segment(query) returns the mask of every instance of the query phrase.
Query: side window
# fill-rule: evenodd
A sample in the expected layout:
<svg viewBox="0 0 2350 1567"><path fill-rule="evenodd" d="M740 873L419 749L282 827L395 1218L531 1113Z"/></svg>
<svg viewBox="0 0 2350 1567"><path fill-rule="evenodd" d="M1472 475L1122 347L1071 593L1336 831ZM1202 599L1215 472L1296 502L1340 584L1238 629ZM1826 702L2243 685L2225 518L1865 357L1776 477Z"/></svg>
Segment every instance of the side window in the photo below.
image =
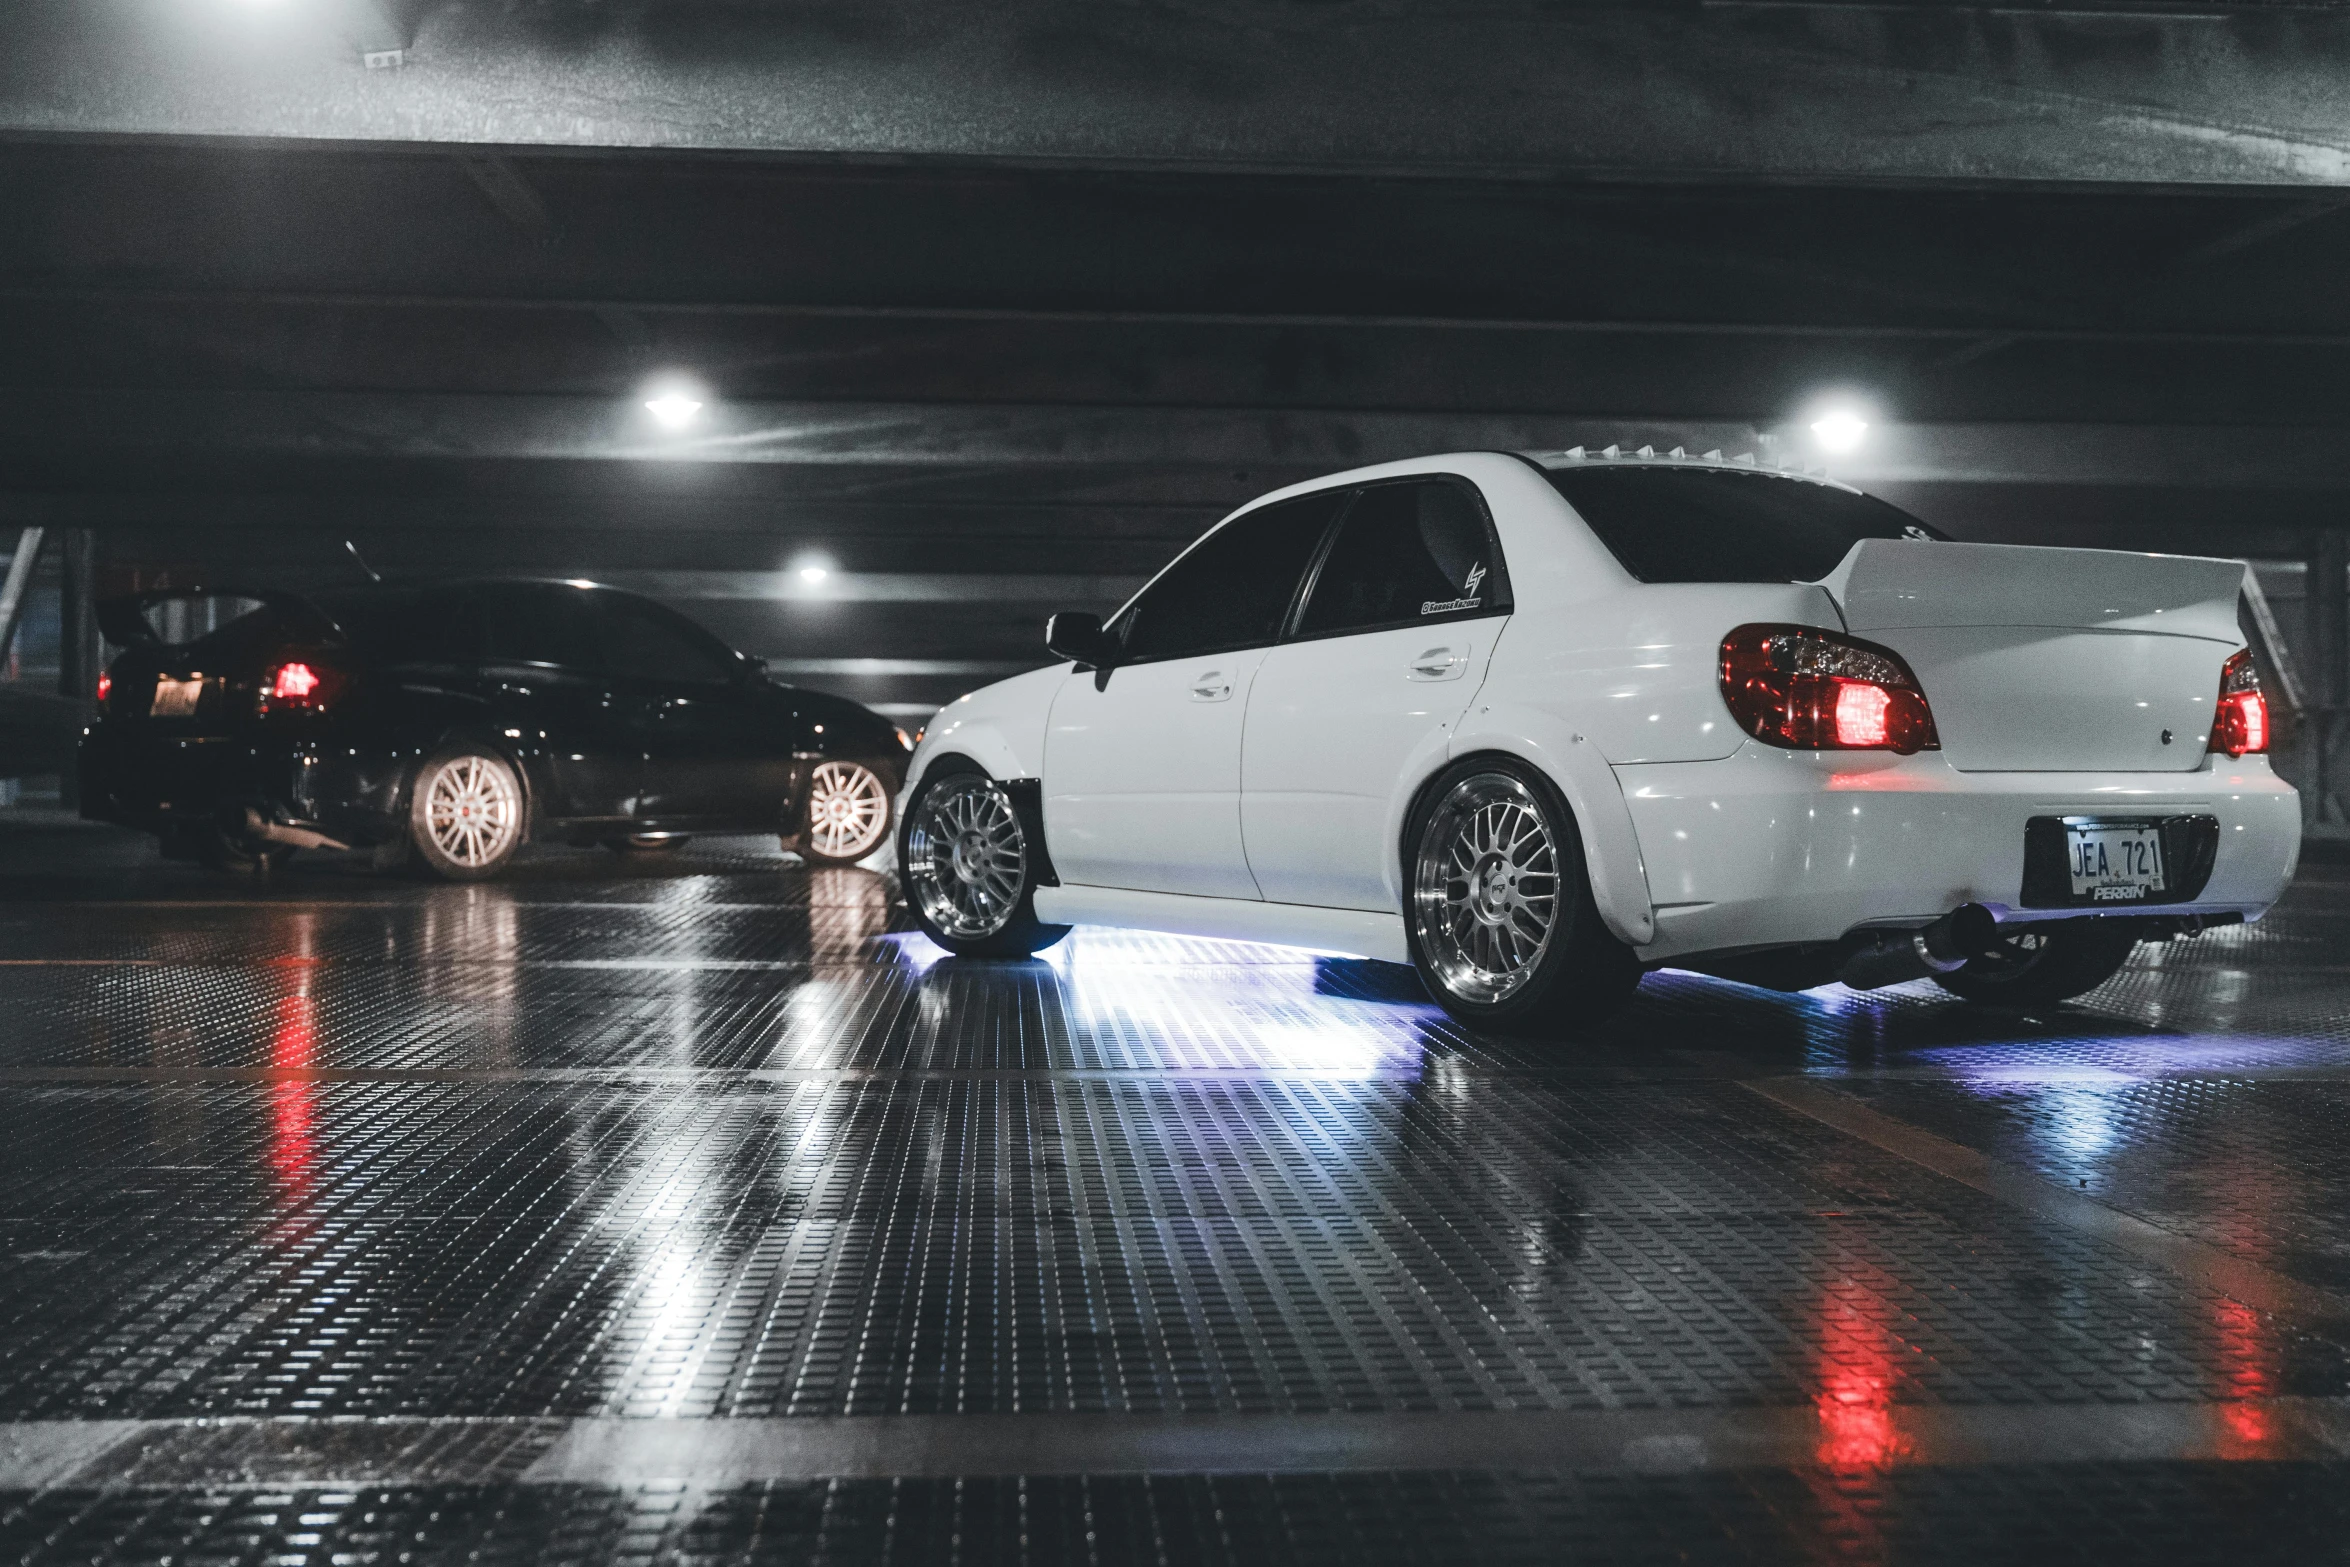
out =
<svg viewBox="0 0 2350 1567"><path fill-rule="evenodd" d="M1128 660L1145 661L1269 644L1276 639L1305 569L1326 528L1350 492L1339 489L1279 503L1237 517L1195 547L1159 578L1116 624Z"/></svg>
<svg viewBox="0 0 2350 1567"><path fill-rule="evenodd" d="M612 671L622 676L663 683L720 684L733 680L740 666L717 641L682 617L653 603L617 594L603 594L602 599L606 646Z"/></svg>
<svg viewBox="0 0 2350 1567"><path fill-rule="evenodd" d="M1365 489L1344 520L1316 577L1298 629L1301 636L1323 635L1456 616L1498 613L1509 607L1502 567L1479 503L1465 485L1444 479L1378 485Z"/></svg>
<svg viewBox="0 0 2350 1567"><path fill-rule="evenodd" d="M585 590L555 585L532 585L482 589L476 597L487 630L488 656L494 662L545 664L580 671L596 671L603 667L596 636L593 607Z"/></svg>

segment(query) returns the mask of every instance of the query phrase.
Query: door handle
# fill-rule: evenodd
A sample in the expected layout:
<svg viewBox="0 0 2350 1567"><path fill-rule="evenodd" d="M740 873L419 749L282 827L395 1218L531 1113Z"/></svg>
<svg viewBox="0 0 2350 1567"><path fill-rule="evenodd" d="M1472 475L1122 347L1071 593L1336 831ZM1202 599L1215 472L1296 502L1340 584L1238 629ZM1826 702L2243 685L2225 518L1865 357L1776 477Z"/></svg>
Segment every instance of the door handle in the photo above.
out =
<svg viewBox="0 0 2350 1567"><path fill-rule="evenodd" d="M1464 651L1449 647L1435 647L1422 652L1410 664L1408 678L1423 681L1438 681L1458 678L1465 670L1468 657Z"/></svg>
<svg viewBox="0 0 2350 1567"><path fill-rule="evenodd" d="M1231 680L1219 670L1210 670L1196 676L1190 687L1191 700L1203 702L1213 702L1227 700L1232 692Z"/></svg>

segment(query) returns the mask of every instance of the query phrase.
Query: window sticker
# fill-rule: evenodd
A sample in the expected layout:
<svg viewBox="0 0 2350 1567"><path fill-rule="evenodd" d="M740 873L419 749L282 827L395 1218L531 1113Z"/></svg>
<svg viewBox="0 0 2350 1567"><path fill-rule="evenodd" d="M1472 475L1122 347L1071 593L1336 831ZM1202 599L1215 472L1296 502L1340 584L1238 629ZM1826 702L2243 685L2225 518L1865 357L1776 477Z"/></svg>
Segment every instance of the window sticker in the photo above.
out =
<svg viewBox="0 0 2350 1567"><path fill-rule="evenodd" d="M1478 590L1487 573L1486 567L1480 562L1472 567L1462 585L1462 596L1448 601L1423 601L1420 608L1421 615L1453 612L1480 607L1482 600Z"/></svg>

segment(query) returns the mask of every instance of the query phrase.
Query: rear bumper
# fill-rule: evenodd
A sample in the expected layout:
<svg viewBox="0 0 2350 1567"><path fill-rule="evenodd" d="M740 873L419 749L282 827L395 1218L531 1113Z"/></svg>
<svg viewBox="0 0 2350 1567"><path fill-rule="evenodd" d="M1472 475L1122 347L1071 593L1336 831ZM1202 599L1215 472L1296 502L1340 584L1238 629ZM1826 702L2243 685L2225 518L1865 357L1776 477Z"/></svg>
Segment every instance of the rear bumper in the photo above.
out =
<svg viewBox="0 0 2350 1567"><path fill-rule="evenodd" d="M2235 914L2255 920L2279 897L2295 871L2301 837L2298 793L2275 776L2264 757L2210 758L2200 770L2180 773L1962 773L1931 751L1910 757L1790 752L1751 743L1721 761L1628 765L1615 769L1641 846L1658 936L1640 951L1645 958L1839 939L1857 926L1928 921L1965 902L1984 903L2004 922L2074 917L2088 911L2024 906L2025 824L2040 816L2215 817L2220 837L2211 875L2193 902L2115 905L2112 913Z"/></svg>
<svg viewBox="0 0 2350 1567"><path fill-rule="evenodd" d="M270 822L309 829L348 844L375 844L397 831L406 760L387 752L372 753L340 743L332 733L310 729L298 734L247 732L208 736L172 735L102 720L86 730L77 755L83 815L165 835L240 819L248 807Z"/></svg>

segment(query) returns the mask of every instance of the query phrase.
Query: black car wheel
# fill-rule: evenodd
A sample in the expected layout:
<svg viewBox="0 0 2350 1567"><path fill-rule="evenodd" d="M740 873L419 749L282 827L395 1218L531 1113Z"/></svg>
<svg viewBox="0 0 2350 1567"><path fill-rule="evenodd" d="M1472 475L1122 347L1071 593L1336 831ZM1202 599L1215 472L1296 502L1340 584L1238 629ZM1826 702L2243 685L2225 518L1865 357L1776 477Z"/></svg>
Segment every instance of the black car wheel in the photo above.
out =
<svg viewBox="0 0 2350 1567"><path fill-rule="evenodd" d="M2072 999L2102 985L2123 966L2138 941L2129 924L2115 920L2082 919L2020 925L2002 932L1997 951L1988 958L1971 959L1955 972L1936 976L1941 987L1969 1001L1996 1006L2037 1006Z"/></svg>
<svg viewBox="0 0 2350 1567"><path fill-rule="evenodd" d="M956 757L934 764L909 805L900 842L900 861L909 908L927 937L950 952L965 958L1026 958L1062 939L1070 927L1042 923L1033 909L1035 862L1024 828L1007 794L975 764Z"/></svg>
<svg viewBox="0 0 2350 1567"><path fill-rule="evenodd" d="M797 851L805 861L818 866L850 866L872 855L888 840L892 824L892 793L888 780L874 768L854 760L827 760L813 768L805 794Z"/></svg>
<svg viewBox="0 0 2350 1567"><path fill-rule="evenodd" d="M1438 779L1415 813L1406 841L1407 940L1413 963L1430 992L1450 1015L1479 1030L1511 1035L1561 1035L1594 1025L1619 1009L1638 987L1643 970L1632 950L1606 930L1593 899L1572 814L1554 786L1539 771L1510 758L1466 760Z"/></svg>
<svg viewBox="0 0 2350 1567"><path fill-rule="evenodd" d="M493 877L510 861L525 837L526 811L521 781L510 763L485 749L461 745L429 757L419 768L411 790L410 834L417 861L440 879L468 881Z"/></svg>

